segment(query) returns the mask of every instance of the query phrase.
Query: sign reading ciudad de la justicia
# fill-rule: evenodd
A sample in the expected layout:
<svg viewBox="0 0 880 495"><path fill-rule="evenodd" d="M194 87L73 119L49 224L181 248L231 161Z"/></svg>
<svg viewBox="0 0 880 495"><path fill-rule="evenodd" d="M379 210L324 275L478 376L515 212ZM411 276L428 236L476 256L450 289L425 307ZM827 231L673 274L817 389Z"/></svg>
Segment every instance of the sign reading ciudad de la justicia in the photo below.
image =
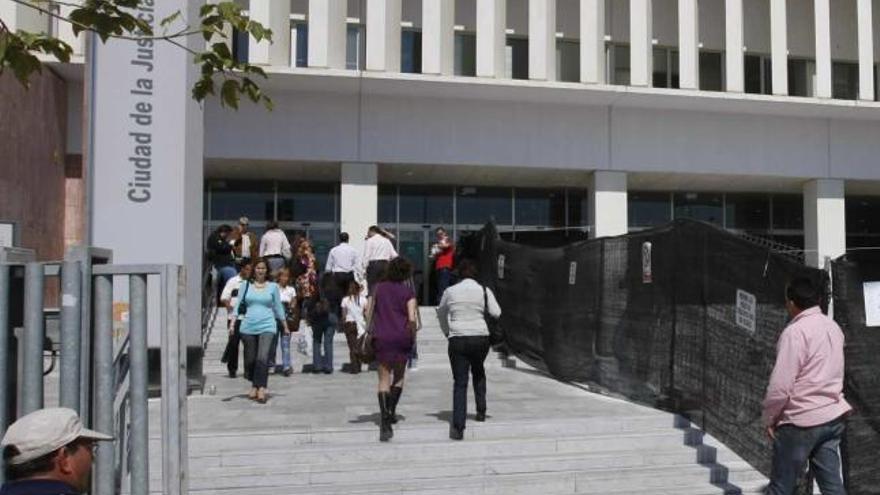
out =
<svg viewBox="0 0 880 495"><path fill-rule="evenodd" d="M155 41L151 39L137 40L135 50L129 65L139 71L129 91L132 98L128 137L131 150L128 160L131 167L132 179L129 183L126 195L129 200L136 203L144 203L150 201L152 197L153 151L153 115L154 105L153 101L155 81L153 77L155 54ZM154 10L154 0L142 0L137 10L137 17L155 28L156 18Z"/></svg>

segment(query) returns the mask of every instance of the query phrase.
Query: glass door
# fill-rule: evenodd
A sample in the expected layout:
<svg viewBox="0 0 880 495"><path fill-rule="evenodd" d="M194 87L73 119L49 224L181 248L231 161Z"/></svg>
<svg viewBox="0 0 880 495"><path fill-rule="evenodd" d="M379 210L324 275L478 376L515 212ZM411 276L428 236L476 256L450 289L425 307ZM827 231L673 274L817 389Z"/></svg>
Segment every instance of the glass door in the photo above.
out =
<svg viewBox="0 0 880 495"><path fill-rule="evenodd" d="M437 304L432 298L433 274L432 266L428 257L431 239L430 225L426 225L419 228L401 229L398 238L398 251L400 255L408 259L413 265L413 279L419 304L424 305Z"/></svg>

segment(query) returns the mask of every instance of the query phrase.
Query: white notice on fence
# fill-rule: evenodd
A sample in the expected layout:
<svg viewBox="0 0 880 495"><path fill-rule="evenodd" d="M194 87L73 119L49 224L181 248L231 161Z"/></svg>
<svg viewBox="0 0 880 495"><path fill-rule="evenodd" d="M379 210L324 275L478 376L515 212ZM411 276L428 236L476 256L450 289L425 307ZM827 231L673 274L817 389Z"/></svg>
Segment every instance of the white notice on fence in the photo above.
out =
<svg viewBox="0 0 880 495"><path fill-rule="evenodd" d="M14 225L11 223L0 223L0 247L13 247L14 243Z"/></svg>
<svg viewBox="0 0 880 495"><path fill-rule="evenodd" d="M498 279L504 279L505 256L506 255L500 254L498 256L497 265L498 275Z"/></svg>
<svg viewBox="0 0 880 495"><path fill-rule="evenodd" d="M880 326L880 282L875 281L873 282L863 282L863 288L866 326Z"/></svg>
<svg viewBox="0 0 880 495"><path fill-rule="evenodd" d="M756 330L756 300L755 296L745 291L737 289L736 320L736 325L754 334Z"/></svg>
<svg viewBox="0 0 880 495"><path fill-rule="evenodd" d="M574 262L570 262L569 277L569 285L575 285L576 281L577 263L577 262L572 261Z"/></svg>

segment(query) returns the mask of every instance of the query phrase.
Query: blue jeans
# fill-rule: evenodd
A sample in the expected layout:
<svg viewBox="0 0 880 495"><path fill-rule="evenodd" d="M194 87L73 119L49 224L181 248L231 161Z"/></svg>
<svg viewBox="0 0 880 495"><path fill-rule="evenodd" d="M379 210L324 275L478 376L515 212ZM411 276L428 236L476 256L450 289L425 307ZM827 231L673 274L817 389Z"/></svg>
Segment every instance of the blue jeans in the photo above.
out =
<svg viewBox="0 0 880 495"><path fill-rule="evenodd" d="M807 460L823 495L842 495L846 493L841 475L841 463L839 447L845 427L842 417L827 423L813 427L803 428L788 424L778 427L775 432L776 437L773 443L773 463L770 483L767 493L771 495L789 495L794 492L798 479L804 471Z"/></svg>
<svg viewBox="0 0 880 495"><path fill-rule="evenodd" d="M280 337L280 344L282 360L281 371L285 371L292 368L292 356L290 351L290 347L291 335L282 333ZM278 368L276 365L276 371Z"/></svg>
<svg viewBox="0 0 880 495"><path fill-rule="evenodd" d="M323 322L312 325L313 339L313 369L317 371L333 372L333 340L338 320L337 315L331 312Z"/></svg>

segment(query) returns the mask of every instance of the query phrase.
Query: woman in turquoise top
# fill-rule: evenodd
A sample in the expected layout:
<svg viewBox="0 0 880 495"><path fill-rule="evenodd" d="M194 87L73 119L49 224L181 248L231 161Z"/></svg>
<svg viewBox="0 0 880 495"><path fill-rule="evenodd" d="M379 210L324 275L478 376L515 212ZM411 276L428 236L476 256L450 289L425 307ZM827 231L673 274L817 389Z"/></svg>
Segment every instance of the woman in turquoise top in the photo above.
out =
<svg viewBox="0 0 880 495"><path fill-rule="evenodd" d="M267 401L268 359L275 334L280 320L286 335L290 333L286 322L278 285L267 280L269 271L268 264L264 258L259 258L254 265L251 279L241 285L239 291L241 295L235 309L236 314L245 314L240 326L241 339L244 345L244 355L245 375L251 377L252 387L247 397L263 404Z"/></svg>

